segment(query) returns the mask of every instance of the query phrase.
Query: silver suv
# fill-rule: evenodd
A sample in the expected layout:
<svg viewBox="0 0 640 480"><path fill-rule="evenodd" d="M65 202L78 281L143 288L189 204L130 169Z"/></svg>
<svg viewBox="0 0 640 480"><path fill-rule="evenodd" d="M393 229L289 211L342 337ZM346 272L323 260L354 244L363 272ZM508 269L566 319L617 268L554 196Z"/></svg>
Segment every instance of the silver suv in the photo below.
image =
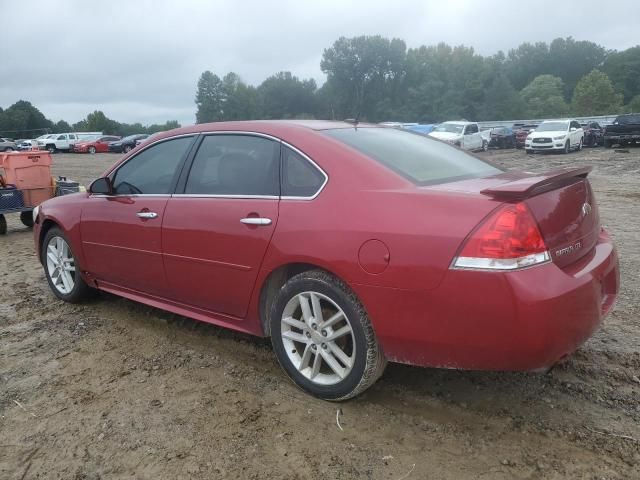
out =
<svg viewBox="0 0 640 480"><path fill-rule="evenodd" d="M12 140L5 138L0 137L0 151L9 152L17 149L16 144L13 140Z"/></svg>

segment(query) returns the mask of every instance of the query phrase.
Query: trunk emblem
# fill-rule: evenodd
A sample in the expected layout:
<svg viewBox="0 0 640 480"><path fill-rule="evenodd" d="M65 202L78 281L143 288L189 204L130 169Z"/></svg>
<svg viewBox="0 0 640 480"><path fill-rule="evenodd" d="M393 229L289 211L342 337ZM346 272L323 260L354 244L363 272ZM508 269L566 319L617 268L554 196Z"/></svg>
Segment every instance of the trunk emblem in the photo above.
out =
<svg viewBox="0 0 640 480"><path fill-rule="evenodd" d="M592 206L588 203L585 202L582 207L582 212L583 216L586 216L590 214L592 210Z"/></svg>

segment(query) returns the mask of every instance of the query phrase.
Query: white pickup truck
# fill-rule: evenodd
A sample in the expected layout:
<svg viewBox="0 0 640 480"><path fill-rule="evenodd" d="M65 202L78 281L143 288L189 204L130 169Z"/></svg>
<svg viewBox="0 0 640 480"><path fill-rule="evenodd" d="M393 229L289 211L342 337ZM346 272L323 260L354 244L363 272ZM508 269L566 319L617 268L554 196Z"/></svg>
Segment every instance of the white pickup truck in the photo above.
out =
<svg viewBox="0 0 640 480"><path fill-rule="evenodd" d="M78 142L87 137L91 137L97 135L102 135L102 132L75 132L71 133L67 133L53 134L41 139L38 139L38 148L46 150L54 154L57 151L69 151L70 145Z"/></svg>
<svg viewBox="0 0 640 480"><path fill-rule="evenodd" d="M462 121L447 121L436 126L428 135L455 145L465 150L477 151L482 150L487 151L489 142L482 134L477 123Z"/></svg>

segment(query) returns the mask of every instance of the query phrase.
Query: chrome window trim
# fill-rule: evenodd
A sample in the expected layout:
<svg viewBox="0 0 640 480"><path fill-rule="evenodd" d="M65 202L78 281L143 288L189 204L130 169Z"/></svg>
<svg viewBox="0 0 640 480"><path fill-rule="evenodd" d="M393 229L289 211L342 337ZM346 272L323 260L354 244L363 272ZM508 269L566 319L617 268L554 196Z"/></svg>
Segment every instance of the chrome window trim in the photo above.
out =
<svg viewBox="0 0 640 480"><path fill-rule="evenodd" d="M91 198L107 198L130 197L166 197L168 198L172 196L172 194L115 194L111 195L103 194L96 194L90 193L89 196Z"/></svg>
<svg viewBox="0 0 640 480"><path fill-rule="evenodd" d="M291 149L300 155L314 166L324 177L324 181L313 196L273 196L251 195L233 195L211 194L188 194L184 193L178 194L173 194L174 197L201 198L235 198L240 199L244 198L249 199L269 199L292 200L302 200L309 201L314 199L321 193L328 182L329 178L328 174L314 161L307 155L299 149L285 141L277 137L271 135L258 132L246 131L236 131L220 130L218 131L213 131L199 132L200 135L243 135L263 137L277 142Z"/></svg>
<svg viewBox="0 0 640 480"><path fill-rule="evenodd" d="M282 197L275 195L235 195L213 194L173 194L172 197L177 198L211 198L234 199L259 199L278 200Z"/></svg>

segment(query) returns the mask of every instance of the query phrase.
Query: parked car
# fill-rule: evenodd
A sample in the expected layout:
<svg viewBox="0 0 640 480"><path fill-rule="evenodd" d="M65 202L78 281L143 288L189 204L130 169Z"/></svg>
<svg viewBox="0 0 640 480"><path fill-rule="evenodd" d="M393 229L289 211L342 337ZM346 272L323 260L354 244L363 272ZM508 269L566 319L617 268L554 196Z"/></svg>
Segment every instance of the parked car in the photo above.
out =
<svg viewBox="0 0 640 480"><path fill-rule="evenodd" d="M526 138L530 133L536 129L538 125L532 124L525 124L521 125L514 125L515 133L515 142L516 148L524 148L526 142Z"/></svg>
<svg viewBox="0 0 640 480"><path fill-rule="evenodd" d="M120 137L116 136L98 136L97 138L86 140L82 140L72 146L71 151L77 153L88 153L92 154L99 153L104 153L109 152L109 143L120 140Z"/></svg>
<svg viewBox="0 0 640 480"><path fill-rule="evenodd" d="M0 137L0 151L9 152L17 149L17 146L15 142L11 139Z"/></svg>
<svg viewBox="0 0 640 480"><path fill-rule="evenodd" d="M535 130L527 136L525 143L525 149L527 153L534 153L538 151L561 151L568 154L571 150L581 150L583 145L583 131L581 125L575 120L548 120L542 122Z"/></svg>
<svg viewBox="0 0 640 480"><path fill-rule="evenodd" d="M136 141L140 139L145 139L150 135L146 134L134 134L136 135L131 135L109 144L109 152L120 153L127 153L136 147Z"/></svg>
<svg viewBox="0 0 640 480"><path fill-rule="evenodd" d="M360 394L382 374L386 361L459 369L518 370L547 369L579 347L597 329L618 295L619 269L615 246L600 224L597 206L587 177L591 167L562 169L544 173L508 172L443 142L405 131L364 124L299 120L200 124L171 131L129 153L92 184L87 192L48 200L35 210L34 239L52 293L64 301L78 302L96 288L186 316L255 335L271 336L275 354L287 374L305 391L327 400L342 400Z"/></svg>
<svg viewBox="0 0 640 480"><path fill-rule="evenodd" d="M606 148L609 148L615 144L621 145L622 146L635 143L640 142L640 113L635 113L633 114L627 114L618 116L611 125L607 125L604 130L603 137L603 143Z"/></svg>
<svg viewBox="0 0 640 480"><path fill-rule="evenodd" d="M477 123L462 121L448 121L438 125L427 135L445 141L466 150L470 150L475 151L488 149L489 142L488 138L484 138L480 131Z"/></svg>
<svg viewBox="0 0 640 480"><path fill-rule="evenodd" d="M584 133L583 145L587 147L593 147L598 146L603 144L604 137L603 136L603 129L598 122L593 121L589 122L580 123Z"/></svg>
<svg viewBox="0 0 640 480"><path fill-rule="evenodd" d="M165 132L163 131L159 132L157 132L149 135L146 137L137 139L136 142L136 146L137 146L143 143L150 141Z"/></svg>
<svg viewBox="0 0 640 480"><path fill-rule="evenodd" d="M502 149L509 148L515 148L515 135L512 129L508 127L497 127L490 130L490 139L489 146Z"/></svg>

